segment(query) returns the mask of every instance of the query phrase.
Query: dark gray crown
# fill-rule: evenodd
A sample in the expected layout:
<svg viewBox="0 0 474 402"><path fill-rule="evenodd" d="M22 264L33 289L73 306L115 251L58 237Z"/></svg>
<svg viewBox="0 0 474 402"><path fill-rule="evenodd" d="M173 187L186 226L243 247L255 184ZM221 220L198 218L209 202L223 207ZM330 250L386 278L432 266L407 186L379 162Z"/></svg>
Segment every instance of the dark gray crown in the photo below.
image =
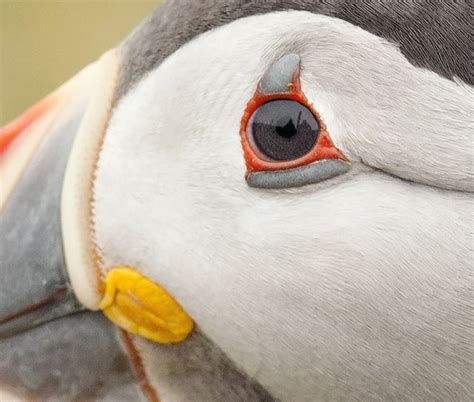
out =
<svg viewBox="0 0 474 402"><path fill-rule="evenodd" d="M429 69L449 79L456 77L472 85L474 80L471 71L472 40L469 4L465 1L414 0L410 1L370 0L351 0L347 1L333 0L295 0L263 1L235 0L231 1L191 0L168 0L162 4L137 27L124 42L121 49L124 62L118 97L122 96L147 72L155 68L168 56L189 40L202 33L233 21L242 17L282 10L303 10L340 18L397 44L404 55L413 65Z"/></svg>

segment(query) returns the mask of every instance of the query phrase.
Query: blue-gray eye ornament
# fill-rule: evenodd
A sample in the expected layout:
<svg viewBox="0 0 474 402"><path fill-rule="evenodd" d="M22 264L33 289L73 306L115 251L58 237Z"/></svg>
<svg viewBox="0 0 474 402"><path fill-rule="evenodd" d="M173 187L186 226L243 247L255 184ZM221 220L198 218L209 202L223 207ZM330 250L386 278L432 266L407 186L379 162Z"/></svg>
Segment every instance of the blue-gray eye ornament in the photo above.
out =
<svg viewBox="0 0 474 402"><path fill-rule="evenodd" d="M272 64L261 79L253 96L247 106L241 121L240 133L247 171L245 177L249 186L263 188L284 188L301 186L322 181L347 172L350 168L350 163L340 150L336 148L330 137L325 125L314 108L308 101L301 88L300 77L300 57L295 54L288 54Z"/></svg>

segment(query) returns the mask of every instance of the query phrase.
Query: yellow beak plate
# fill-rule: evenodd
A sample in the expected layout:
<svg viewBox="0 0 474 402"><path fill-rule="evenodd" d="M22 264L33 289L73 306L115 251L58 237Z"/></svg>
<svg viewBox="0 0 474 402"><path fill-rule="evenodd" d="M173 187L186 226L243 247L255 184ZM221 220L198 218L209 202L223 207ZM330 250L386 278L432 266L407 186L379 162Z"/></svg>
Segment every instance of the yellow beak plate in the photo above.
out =
<svg viewBox="0 0 474 402"><path fill-rule="evenodd" d="M106 316L121 328L129 332L140 335L146 338L159 343L176 343L184 340L191 332L194 326L192 319L172 297L167 291L131 267L121 266L115 266L108 271L105 282L105 292L100 304L100 308Z"/></svg>

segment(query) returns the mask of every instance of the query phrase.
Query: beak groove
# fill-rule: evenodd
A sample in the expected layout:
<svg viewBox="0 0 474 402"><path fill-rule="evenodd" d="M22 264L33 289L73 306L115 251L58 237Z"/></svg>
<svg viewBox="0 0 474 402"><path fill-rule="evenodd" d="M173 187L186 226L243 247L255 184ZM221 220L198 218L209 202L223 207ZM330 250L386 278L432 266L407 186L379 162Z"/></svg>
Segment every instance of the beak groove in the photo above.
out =
<svg viewBox="0 0 474 402"><path fill-rule="evenodd" d="M45 298L1 319L0 320L0 339L2 339L15 335L52 320L84 310L70 289L64 287L56 290Z"/></svg>

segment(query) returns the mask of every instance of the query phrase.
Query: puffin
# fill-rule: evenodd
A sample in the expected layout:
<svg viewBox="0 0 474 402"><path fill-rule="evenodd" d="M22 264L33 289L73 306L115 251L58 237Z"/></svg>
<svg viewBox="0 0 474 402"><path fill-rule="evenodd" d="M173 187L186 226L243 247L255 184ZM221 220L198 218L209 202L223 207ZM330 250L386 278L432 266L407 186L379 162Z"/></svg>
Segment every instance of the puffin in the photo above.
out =
<svg viewBox="0 0 474 402"><path fill-rule="evenodd" d="M471 26L468 2L417 0L412 2L279 0L275 2L166 0L120 43L0 131L0 400L195 401L289 401L472 400L473 382L472 268L474 91L471 67Z"/></svg>

